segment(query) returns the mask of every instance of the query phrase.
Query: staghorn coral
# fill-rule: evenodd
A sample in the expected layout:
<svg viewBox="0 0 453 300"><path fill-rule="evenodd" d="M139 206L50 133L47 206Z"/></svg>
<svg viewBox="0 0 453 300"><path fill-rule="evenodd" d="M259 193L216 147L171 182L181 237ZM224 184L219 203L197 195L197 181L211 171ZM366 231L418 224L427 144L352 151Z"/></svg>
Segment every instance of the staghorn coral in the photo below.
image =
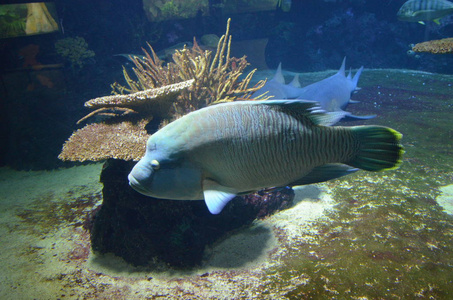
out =
<svg viewBox="0 0 453 300"><path fill-rule="evenodd" d="M71 68L74 70L78 70L82 68L86 62L86 60L90 58L95 56L94 51L88 49L88 45L84 38L78 36L74 38L70 37L58 40L55 44L55 47L58 54L71 63Z"/></svg>
<svg viewBox="0 0 453 300"><path fill-rule="evenodd" d="M453 53L453 38L444 38L446 39L435 40L419 43L415 45L412 49L413 51L418 52L427 52L435 54L442 54Z"/></svg>
<svg viewBox="0 0 453 300"><path fill-rule="evenodd" d="M186 48L173 54L173 62L164 65L148 43L151 54L144 50L146 56L142 58L137 56L131 58L135 65L134 72L137 80L132 79L123 67L123 71L127 86L123 86L117 83L112 84L113 95L93 99L85 103L85 107L96 109L77 122L79 123L95 115L111 116L111 118L103 123L89 125L75 132L65 144L59 158L63 160L80 161L113 158L128 160L137 160L143 155L148 133L145 128L152 118L160 127L185 114L211 104L239 99L249 99L251 93L262 87L265 82L261 81L252 88L248 87L253 75L256 70L252 70L241 82L239 78L248 64L245 57L240 58L230 57L231 36L229 34L229 18L226 33L220 38L214 58L211 51L201 49L195 39L192 49ZM122 122L128 123L123 126Z"/></svg>
<svg viewBox="0 0 453 300"><path fill-rule="evenodd" d="M128 73L123 69L128 88L117 83L112 85L113 93L135 92L191 79L195 79L193 86L189 89L183 91L174 104L172 114L177 118L187 113L211 104L239 99L248 99L250 95L244 96L261 88L265 82L261 80L256 86L249 88L248 86L252 77L256 70L252 70L240 83L239 78L248 64L245 57L237 58L230 56L231 37L229 33L230 19L228 19L226 33L220 39L217 46L217 51L212 59L212 51L201 49L195 39L192 49L186 47L182 50L176 50L172 57L173 61L165 66L148 43L151 54L144 49L145 57L131 57L135 66L134 71L137 81L132 80Z"/></svg>

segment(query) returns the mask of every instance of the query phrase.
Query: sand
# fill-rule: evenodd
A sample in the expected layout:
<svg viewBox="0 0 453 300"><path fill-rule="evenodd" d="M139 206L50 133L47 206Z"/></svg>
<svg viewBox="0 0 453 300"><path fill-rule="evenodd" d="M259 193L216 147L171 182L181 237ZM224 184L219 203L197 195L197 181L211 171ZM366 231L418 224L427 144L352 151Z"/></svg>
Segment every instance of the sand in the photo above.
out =
<svg viewBox="0 0 453 300"><path fill-rule="evenodd" d="M441 191L441 195L439 195L436 199L437 202L448 214L453 215L453 184L449 184L451 185L444 186L439 189Z"/></svg>
<svg viewBox="0 0 453 300"><path fill-rule="evenodd" d="M89 234L80 226L75 226L79 220L77 216L73 218L64 218L67 207L77 201L83 201L91 195L97 195L97 200L79 212L70 207L69 213L79 214L100 205L102 185L98 182L102 164L89 165L51 171L27 172L0 168L0 179L1 209L0 214L0 258L2 262L2 271L0 275L0 299L48 299L121 298L138 299L152 295L166 295L165 298L181 297L193 293L200 297L253 297L243 286L259 286L261 274L276 262L272 261L280 247L274 228L283 228L288 238L301 238L311 222L321 216L333 203L321 185L296 188L296 205L292 208L278 213L266 219L256 221L252 226L236 231L205 250L205 258L201 267L187 271L176 270L157 264L151 269L137 268L112 255L97 255L89 252Z"/></svg>

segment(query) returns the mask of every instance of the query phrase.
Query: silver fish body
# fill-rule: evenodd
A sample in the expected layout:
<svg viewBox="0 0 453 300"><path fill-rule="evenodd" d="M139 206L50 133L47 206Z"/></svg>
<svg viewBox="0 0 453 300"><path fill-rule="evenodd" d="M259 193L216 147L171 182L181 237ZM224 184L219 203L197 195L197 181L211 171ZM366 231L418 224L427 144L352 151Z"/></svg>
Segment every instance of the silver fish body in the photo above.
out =
<svg viewBox="0 0 453 300"><path fill-rule="evenodd" d="M329 122L329 116L321 112L316 104L297 100L270 100L266 101L242 101L216 105L190 113L166 126L151 136L147 144L147 150L145 155L132 170L129 176L130 185L142 194L158 198L181 200L194 200L205 199L211 213L218 213L235 195L253 192L263 188L305 184L323 181L342 176L354 171L356 167L372 170L377 170L395 167L400 161L401 148L398 143L400 135L391 129L374 126L363 126L364 131L377 128L386 132L385 150L391 149L390 161L383 152L378 154L378 159L389 160L377 166L356 161L363 149L361 127L329 127L320 125Z"/></svg>
<svg viewBox="0 0 453 300"><path fill-rule="evenodd" d="M418 22L429 21L433 20L437 22L437 20L443 17L453 13L453 3L449 1L445 0L409 0L402 5L397 14L398 19L402 21L413 22Z"/></svg>

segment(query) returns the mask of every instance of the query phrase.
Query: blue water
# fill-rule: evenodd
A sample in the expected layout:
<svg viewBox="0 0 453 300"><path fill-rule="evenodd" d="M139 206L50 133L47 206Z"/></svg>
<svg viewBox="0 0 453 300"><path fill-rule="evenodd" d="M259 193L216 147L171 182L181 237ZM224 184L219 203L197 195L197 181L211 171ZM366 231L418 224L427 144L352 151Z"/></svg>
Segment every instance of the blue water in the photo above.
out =
<svg viewBox="0 0 453 300"><path fill-rule="evenodd" d="M453 297L452 278L453 262L452 172L453 54L413 53L412 46L420 42L453 37L453 15L442 18L439 25L429 20L424 24L397 21L396 14L404 0L344 1L283 1L284 7L276 7L276 0L258 1L181 1L115 1L58 1L37 12L54 21L58 29L50 33L37 32L27 36L25 31L28 7L12 8L0 5L0 46L1 81L0 92L0 208L0 244L4 269L0 286L0 298L71 299L85 298L140 299L146 297L218 299L280 298L285 299L412 299L416 298L449 299ZM245 54L250 65L244 73L259 68L251 83L273 77L280 62L287 84L297 73L302 87L335 74L345 56L354 72L364 65L358 91L351 98L361 102L347 107L356 115L376 114L378 118L343 125L375 124L392 127L404 134L402 143L406 150L403 163L398 170L376 173L359 172L351 176L314 187L307 199L298 201L314 211L318 204L322 213L304 225L300 234L289 229L303 223L288 210L224 236L203 253L204 265L181 270L156 258L138 268L114 256L93 255L90 237L94 217L102 205L102 184L98 183L103 163L61 161L58 157L63 145L74 131L83 127L75 122L90 112L83 104L90 99L110 95L114 81L127 87L123 71L133 74L134 63L128 58L130 54L142 56L148 42L165 63L171 62L172 47L197 42L203 50L216 51L206 38L223 34L230 17L231 55L239 58ZM182 232L196 232L185 220L175 220ZM233 253L243 251L243 255L224 255L217 250ZM180 242L174 235L167 240Z"/></svg>

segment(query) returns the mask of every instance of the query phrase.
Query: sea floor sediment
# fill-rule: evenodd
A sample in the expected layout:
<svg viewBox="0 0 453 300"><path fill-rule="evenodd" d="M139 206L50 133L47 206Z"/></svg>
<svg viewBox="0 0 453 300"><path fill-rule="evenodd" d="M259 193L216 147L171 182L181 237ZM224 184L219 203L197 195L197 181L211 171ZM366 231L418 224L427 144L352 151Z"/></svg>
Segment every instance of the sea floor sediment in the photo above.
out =
<svg viewBox="0 0 453 300"><path fill-rule="evenodd" d="M150 267L135 267L112 255L99 255L91 252L88 225L91 215L102 203L102 185L98 182L103 163L49 171L17 171L6 168L0 168L0 257L2 268L0 275L0 299L11 299L198 299L327 299L331 298L368 299L448 299L453 297L453 217L452 213L453 155L452 143L453 137L453 76L405 70L364 70L359 84L362 89L351 98L362 102L348 106L348 110L359 115L378 114L375 119L341 125L373 124L389 126L404 134L402 141L406 152L400 169L375 173L360 171L346 177L325 183L296 188L296 202L294 206L233 232L206 249L202 266L181 271L158 262L150 262ZM320 73L301 74L301 79L307 84L332 74Z"/></svg>

